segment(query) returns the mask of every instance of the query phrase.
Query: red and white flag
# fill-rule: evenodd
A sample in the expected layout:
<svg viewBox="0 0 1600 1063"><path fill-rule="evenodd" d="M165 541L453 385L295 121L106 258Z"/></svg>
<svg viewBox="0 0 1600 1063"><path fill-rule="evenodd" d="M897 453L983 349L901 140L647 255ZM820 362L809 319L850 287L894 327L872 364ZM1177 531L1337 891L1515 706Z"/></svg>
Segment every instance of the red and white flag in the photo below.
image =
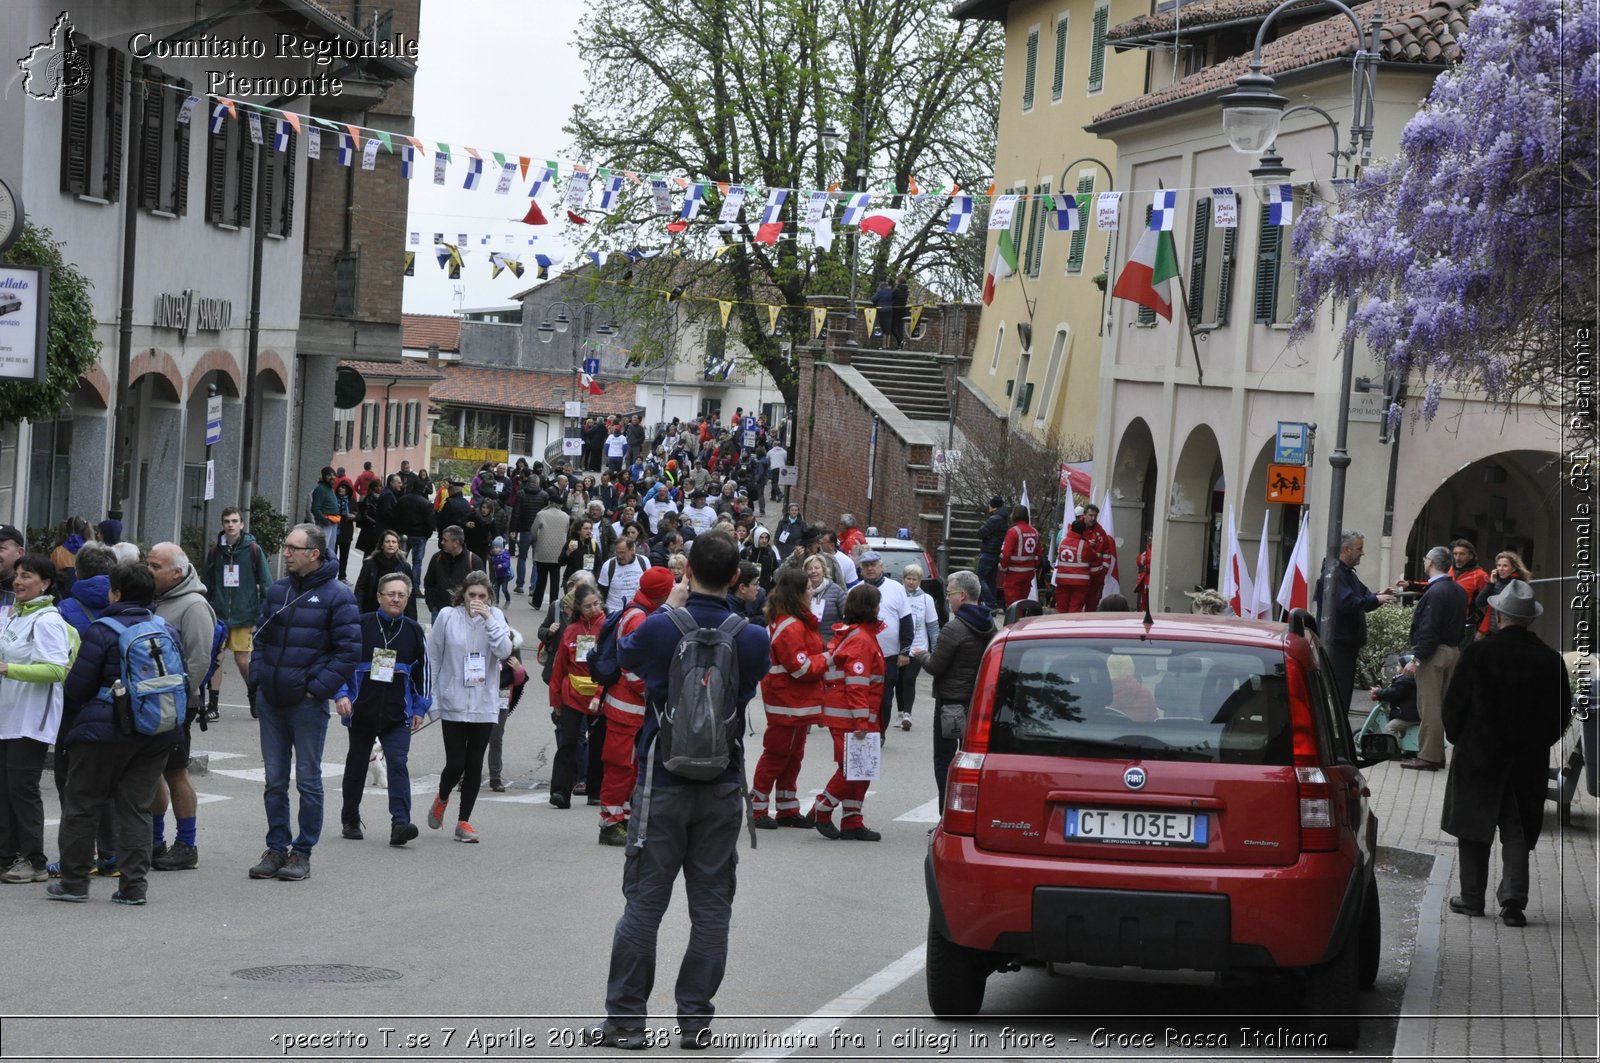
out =
<svg viewBox="0 0 1600 1063"><path fill-rule="evenodd" d="M1104 494L1100 510L1098 523L1112 543L1115 550L1116 538L1112 523L1111 499L1108 491ZM1119 561L1114 551L1112 558L1112 565L1104 580L1102 597L1120 593L1119 570Z"/></svg>
<svg viewBox="0 0 1600 1063"><path fill-rule="evenodd" d="M859 227L862 232L869 232L884 238L890 236L895 226L904 216L904 210L893 208L879 208L866 211L862 218Z"/></svg>
<svg viewBox="0 0 1600 1063"><path fill-rule="evenodd" d="M1289 564L1277 593L1276 601L1286 612L1298 608L1308 608L1309 598L1309 530L1306 516L1303 511L1302 520L1297 539L1289 560Z"/></svg>
<svg viewBox="0 0 1600 1063"><path fill-rule="evenodd" d="M1172 232L1148 228L1142 235L1113 287L1112 296L1134 302L1151 310L1170 321L1172 317L1171 279L1179 274Z"/></svg>
<svg viewBox="0 0 1600 1063"><path fill-rule="evenodd" d="M1226 512L1227 523L1224 553L1221 567L1219 591L1237 617L1245 617L1252 601L1252 584L1248 568L1239 545L1233 508L1230 503Z"/></svg>

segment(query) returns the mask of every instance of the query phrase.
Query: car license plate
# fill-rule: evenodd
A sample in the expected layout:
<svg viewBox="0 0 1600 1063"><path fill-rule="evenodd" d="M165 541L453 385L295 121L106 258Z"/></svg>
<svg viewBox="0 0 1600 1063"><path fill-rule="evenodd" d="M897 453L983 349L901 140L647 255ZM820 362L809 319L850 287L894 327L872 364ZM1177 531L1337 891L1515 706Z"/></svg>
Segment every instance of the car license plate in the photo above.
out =
<svg viewBox="0 0 1600 1063"><path fill-rule="evenodd" d="M1065 837L1070 841L1134 845L1204 847L1207 843L1208 817L1204 814L1146 810L1068 808L1066 812Z"/></svg>

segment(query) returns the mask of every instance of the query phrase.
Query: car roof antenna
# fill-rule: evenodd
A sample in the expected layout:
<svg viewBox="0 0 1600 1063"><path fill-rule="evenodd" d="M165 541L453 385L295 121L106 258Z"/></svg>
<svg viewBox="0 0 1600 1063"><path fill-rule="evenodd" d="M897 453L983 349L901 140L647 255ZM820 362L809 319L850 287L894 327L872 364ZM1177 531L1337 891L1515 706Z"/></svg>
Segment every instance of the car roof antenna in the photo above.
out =
<svg viewBox="0 0 1600 1063"><path fill-rule="evenodd" d="M1141 637L1141 641L1148 641L1151 627L1153 626L1153 618L1147 605L1143 621L1144 633Z"/></svg>

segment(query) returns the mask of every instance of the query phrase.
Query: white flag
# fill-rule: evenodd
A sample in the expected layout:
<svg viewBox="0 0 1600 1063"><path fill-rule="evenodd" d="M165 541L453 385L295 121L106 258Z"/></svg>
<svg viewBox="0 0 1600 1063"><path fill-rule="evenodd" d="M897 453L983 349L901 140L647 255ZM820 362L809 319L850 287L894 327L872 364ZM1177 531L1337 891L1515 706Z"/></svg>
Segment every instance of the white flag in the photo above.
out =
<svg viewBox="0 0 1600 1063"><path fill-rule="evenodd" d="M509 161L503 164L494 192L498 194L508 194L514 176L518 167L518 163L514 161Z"/></svg>
<svg viewBox="0 0 1600 1063"><path fill-rule="evenodd" d="M436 152L434 160L434 171L433 180L436 185L444 185L446 178L446 170L449 159L448 155L442 152Z"/></svg>
<svg viewBox="0 0 1600 1063"><path fill-rule="evenodd" d="M743 185L730 185L728 189L720 210L718 218L719 222L730 223L735 222L747 192Z"/></svg>
<svg viewBox="0 0 1600 1063"><path fill-rule="evenodd" d="M1116 539L1112 523L1112 508L1108 490L1103 497L1099 515L1098 523L1112 543L1114 550L1116 545ZM1102 597L1120 593L1119 568L1118 558L1113 553L1111 569L1107 573L1103 583ZM1069 506L1072 498L1070 489L1066 493ZM1098 608L1098 603L1091 603L1094 607Z"/></svg>
<svg viewBox="0 0 1600 1063"><path fill-rule="evenodd" d="M1029 496L1026 480L1022 482L1019 504L1023 509L1028 509L1031 521L1032 512L1029 502ZM1037 565L1031 581L1028 596L1029 600L1038 601L1037 570Z"/></svg>
<svg viewBox="0 0 1600 1063"><path fill-rule="evenodd" d="M564 207L568 210L576 212L581 209L588 192L592 175L587 170L575 169L573 173L568 180L567 192L564 202Z"/></svg>
<svg viewBox="0 0 1600 1063"><path fill-rule="evenodd" d="M371 137L366 143L363 150L362 169L369 171L375 170L377 154L380 146L380 140Z"/></svg>
<svg viewBox="0 0 1600 1063"><path fill-rule="evenodd" d="M321 136L320 131L315 125L308 125L307 131L307 157L313 159L321 159Z"/></svg>
<svg viewBox="0 0 1600 1063"><path fill-rule="evenodd" d="M1000 195L995 199L989 216L988 229L992 231L1007 229L1011 227L1015 206L1020 196L1014 194Z"/></svg>
<svg viewBox="0 0 1600 1063"><path fill-rule="evenodd" d="M1272 619L1272 601L1270 593L1270 565L1268 553L1268 532L1270 512L1264 510L1262 531L1258 549L1258 557L1253 584L1253 594L1250 616L1259 619Z"/></svg>
<svg viewBox="0 0 1600 1063"><path fill-rule="evenodd" d="M1096 228L1102 231L1114 231L1119 228L1120 192L1102 192L1097 196L1096 213Z"/></svg>
<svg viewBox="0 0 1600 1063"><path fill-rule="evenodd" d="M262 145L264 141L261 117L257 111L251 111L246 114L251 142L256 145Z"/></svg>
<svg viewBox="0 0 1600 1063"><path fill-rule="evenodd" d="M1287 612L1297 608L1302 609L1308 608L1310 583L1309 576L1309 537L1308 514L1303 510L1300 529L1283 578L1276 596L1277 603Z"/></svg>
<svg viewBox="0 0 1600 1063"><path fill-rule="evenodd" d="M1238 225L1238 199L1234 190L1231 186L1212 187L1214 227L1221 229L1236 229Z"/></svg>

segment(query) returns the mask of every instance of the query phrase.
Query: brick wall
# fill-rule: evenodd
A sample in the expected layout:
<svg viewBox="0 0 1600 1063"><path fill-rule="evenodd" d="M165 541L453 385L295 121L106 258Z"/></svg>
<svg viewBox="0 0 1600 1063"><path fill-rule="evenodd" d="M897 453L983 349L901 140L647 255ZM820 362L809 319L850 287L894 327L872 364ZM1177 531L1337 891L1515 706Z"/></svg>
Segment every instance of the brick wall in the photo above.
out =
<svg viewBox="0 0 1600 1063"><path fill-rule="evenodd" d="M887 418L878 421L873 500L866 497L874 408L839 375L830 359L837 351L810 347L798 349L800 386L797 413L799 479L792 494L809 522L837 528L840 513L852 512L863 529L874 523L884 535L893 536L902 526L927 549L934 551L942 528L943 500L937 476L931 471L932 443L905 440Z"/></svg>

